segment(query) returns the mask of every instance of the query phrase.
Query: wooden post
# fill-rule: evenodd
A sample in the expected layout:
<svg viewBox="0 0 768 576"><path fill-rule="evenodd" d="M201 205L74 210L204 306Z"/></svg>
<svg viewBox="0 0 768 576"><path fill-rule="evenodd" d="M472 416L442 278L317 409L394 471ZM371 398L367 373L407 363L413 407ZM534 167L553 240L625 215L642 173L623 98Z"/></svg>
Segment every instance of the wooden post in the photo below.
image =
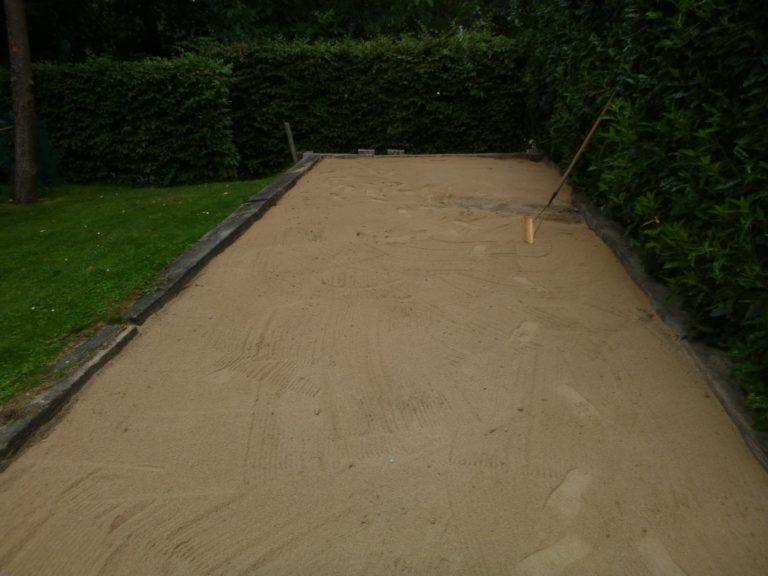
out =
<svg viewBox="0 0 768 576"><path fill-rule="evenodd" d="M284 122L284 126L288 141L292 157L294 163L298 163L298 158L294 142L290 124L289 122Z"/></svg>
<svg viewBox="0 0 768 576"><path fill-rule="evenodd" d="M534 242L534 222L531 216L526 215L524 218L524 240L526 243L533 244Z"/></svg>

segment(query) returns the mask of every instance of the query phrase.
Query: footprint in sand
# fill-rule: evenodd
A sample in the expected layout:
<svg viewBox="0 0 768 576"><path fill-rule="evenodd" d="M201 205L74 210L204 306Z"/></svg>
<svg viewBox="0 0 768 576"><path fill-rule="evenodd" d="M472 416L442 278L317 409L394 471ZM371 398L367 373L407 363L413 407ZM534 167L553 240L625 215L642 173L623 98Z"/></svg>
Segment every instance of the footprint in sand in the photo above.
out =
<svg viewBox="0 0 768 576"><path fill-rule="evenodd" d="M568 566L580 560L588 555L592 548L576 535L568 535L552 545L526 557L518 566L522 573L528 576L556 576L563 573Z"/></svg>
<svg viewBox="0 0 768 576"><path fill-rule="evenodd" d="M455 576L463 573L463 563L460 555L454 554L450 558L442 557L435 568L434 573L440 576Z"/></svg>
<svg viewBox="0 0 768 576"><path fill-rule="evenodd" d="M471 253L473 257L481 258L486 256L486 247L483 245L478 245L474 246Z"/></svg>
<svg viewBox="0 0 768 576"><path fill-rule="evenodd" d="M376 201L387 201L388 197L385 193L378 191L369 189L365 192L369 198Z"/></svg>
<svg viewBox="0 0 768 576"><path fill-rule="evenodd" d="M516 276L511 279L522 287L532 290L540 294L547 293L547 290L539 286L534 283L529 279L525 277L520 276Z"/></svg>
<svg viewBox="0 0 768 576"><path fill-rule="evenodd" d="M550 493L545 502L536 525L534 532L545 541L550 541L554 535L561 534L567 529L583 508L584 502L584 495L592 481L592 476L584 470L578 469L573 469L568 472L560 483ZM544 574L550 574L545 570ZM528 558L535 556L538 552Z"/></svg>
<svg viewBox="0 0 768 576"><path fill-rule="evenodd" d="M234 377L236 373L232 370L228 368L224 367L217 370L209 374L209 378L211 383L215 385L221 385L225 384L230 381Z"/></svg>
<svg viewBox="0 0 768 576"><path fill-rule="evenodd" d="M680 568L672 558L668 551L661 541L656 538L648 536L644 538L637 543L637 547L641 555L643 562L652 576L687 576L686 572Z"/></svg>
<svg viewBox="0 0 768 576"><path fill-rule="evenodd" d="M521 343L526 344L530 344L533 340L535 334L538 330L540 326L537 322L531 321L523 321L514 331L511 336L511 340L516 340Z"/></svg>
<svg viewBox="0 0 768 576"><path fill-rule="evenodd" d="M566 476L562 482L550 495L545 504L545 508L555 511L565 518L570 520L576 516L582 507L584 493L592 481L591 475L579 469L572 469Z"/></svg>
<svg viewBox="0 0 768 576"><path fill-rule="evenodd" d="M567 385L561 384L556 389L558 395L566 404L578 418L586 420L587 419L600 420L601 418L597 409L587 400L573 388Z"/></svg>

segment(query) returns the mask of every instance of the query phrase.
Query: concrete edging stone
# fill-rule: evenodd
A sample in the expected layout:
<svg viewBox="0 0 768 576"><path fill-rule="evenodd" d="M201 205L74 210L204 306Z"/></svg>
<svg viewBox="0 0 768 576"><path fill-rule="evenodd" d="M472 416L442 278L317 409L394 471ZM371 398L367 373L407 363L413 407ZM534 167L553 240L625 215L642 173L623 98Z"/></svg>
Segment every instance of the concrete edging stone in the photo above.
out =
<svg viewBox="0 0 768 576"><path fill-rule="evenodd" d="M23 409L24 416L0 428L0 470L34 433L53 418L74 394L103 366L119 352L138 332L136 326L121 324L119 325L108 325L100 329L97 334L79 346L56 365L59 366L71 366L69 373L57 381L54 385L35 396Z"/></svg>
<svg viewBox="0 0 768 576"><path fill-rule="evenodd" d="M489 158L496 159L519 159L537 162L542 161L547 161L546 156L540 152L491 153L473 153L417 154L400 153L396 154L379 155L346 153L326 153L304 152L303 159L322 158L351 159L365 158L386 159L407 157L408 158L441 158L464 157Z"/></svg>
<svg viewBox="0 0 768 576"><path fill-rule="evenodd" d="M300 161L248 200L233 213L199 240L188 250L165 268L159 275L159 284L155 290L139 298L129 310L128 319L132 322L140 325L154 312L169 300L185 286L187 282L215 256L237 239L253 222L260 218L308 171L318 162L321 158L307 158Z"/></svg>

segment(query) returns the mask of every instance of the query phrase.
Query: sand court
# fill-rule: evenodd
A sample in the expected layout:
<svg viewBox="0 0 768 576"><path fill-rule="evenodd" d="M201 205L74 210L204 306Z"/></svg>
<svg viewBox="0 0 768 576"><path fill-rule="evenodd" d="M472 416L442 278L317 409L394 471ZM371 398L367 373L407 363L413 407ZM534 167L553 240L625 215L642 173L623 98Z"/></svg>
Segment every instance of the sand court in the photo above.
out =
<svg viewBox="0 0 768 576"><path fill-rule="evenodd" d="M755 460L690 359L609 250L584 224L564 191L531 245L523 243L522 215L535 214L558 183L558 174L539 162L468 157L322 159L275 207L205 268L182 293L141 326L139 335L87 384L47 436L31 445L0 476L0 575L448 575L768 575L768 475Z"/></svg>

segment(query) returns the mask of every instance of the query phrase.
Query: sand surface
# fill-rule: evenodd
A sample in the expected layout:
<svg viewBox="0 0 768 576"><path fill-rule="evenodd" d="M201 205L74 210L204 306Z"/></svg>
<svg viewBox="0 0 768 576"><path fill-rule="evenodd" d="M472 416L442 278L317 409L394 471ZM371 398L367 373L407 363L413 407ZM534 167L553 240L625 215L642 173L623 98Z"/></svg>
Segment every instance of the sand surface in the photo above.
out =
<svg viewBox="0 0 768 576"><path fill-rule="evenodd" d="M559 177L540 163L479 158L324 159L267 215L205 269L184 292L142 327L140 335L90 382L58 424L0 475L0 572L3 576L86 575L538 575L763 576L768 573L768 475L756 463L696 369L609 251L569 208L567 193L531 245L522 243L522 214L544 203Z"/></svg>

